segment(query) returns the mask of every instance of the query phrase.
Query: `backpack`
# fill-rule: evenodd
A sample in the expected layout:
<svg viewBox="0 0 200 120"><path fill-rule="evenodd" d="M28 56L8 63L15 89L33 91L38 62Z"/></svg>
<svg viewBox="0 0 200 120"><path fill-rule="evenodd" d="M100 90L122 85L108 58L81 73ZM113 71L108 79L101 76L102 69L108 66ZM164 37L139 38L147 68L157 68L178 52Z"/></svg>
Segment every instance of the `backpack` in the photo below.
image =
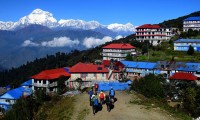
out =
<svg viewBox="0 0 200 120"><path fill-rule="evenodd" d="M98 84L95 84L95 88L97 89L98 88Z"/></svg>
<svg viewBox="0 0 200 120"><path fill-rule="evenodd" d="M100 93L100 99L104 99L104 94L102 93Z"/></svg>
<svg viewBox="0 0 200 120"><path fill-rule="evenodd" d="M115 94L113 89L111 90L110 91L110 96L114 96Z"/></svg>
<svg viewBox="0 0 200 120"><path fill-rule="evenodd" d="M94 104L93 102L94 106L98 106L98 99L96 97L94 100Z"/></svg>

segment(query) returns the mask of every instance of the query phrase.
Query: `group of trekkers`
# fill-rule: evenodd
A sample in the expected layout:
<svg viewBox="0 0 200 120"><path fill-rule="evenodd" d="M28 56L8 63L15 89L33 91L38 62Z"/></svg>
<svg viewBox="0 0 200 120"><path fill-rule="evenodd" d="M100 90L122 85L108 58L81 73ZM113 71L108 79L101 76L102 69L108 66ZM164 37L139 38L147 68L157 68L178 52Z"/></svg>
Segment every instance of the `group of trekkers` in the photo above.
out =
<svg viewBox="0 0 200 120"><path fill-rule="evenodd" d="M111 87L108 95L107 95L101 90L99 94L98 95L97 97L98 84L95 83L95 85L93 85L91 90L87 93L90 95L89 102L90 100L90 106L92 106L92 109L94 116L95 114L99 109L100 108L102 108L102 105L105 104L106 104L107 108L107 111L110 112L111 108L115 107L114 106L115 98L115 92L113 88Z"/></svg>

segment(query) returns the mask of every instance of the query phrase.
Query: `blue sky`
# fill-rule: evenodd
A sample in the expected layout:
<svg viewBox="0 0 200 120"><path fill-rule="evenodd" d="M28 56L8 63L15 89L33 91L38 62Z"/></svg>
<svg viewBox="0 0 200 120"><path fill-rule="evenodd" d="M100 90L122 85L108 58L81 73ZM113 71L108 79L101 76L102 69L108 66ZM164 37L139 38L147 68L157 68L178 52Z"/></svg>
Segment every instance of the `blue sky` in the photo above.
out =
<svg viewBox="0 0 200 120"><path fill-rule="evenodd" d="M43 10L51 12L57 20L64 19L81 19L87 21L94 20L98 21L102 24L107 25L113 23L120 23L124 24L129 22L136 26L147 23L154 24L162 22L165 20L177 18L177 17L189 14L196 11L200 11L200 0L0 0L0 21L17 21L22 17L31 13L34 9L39 8Z"/></svg>

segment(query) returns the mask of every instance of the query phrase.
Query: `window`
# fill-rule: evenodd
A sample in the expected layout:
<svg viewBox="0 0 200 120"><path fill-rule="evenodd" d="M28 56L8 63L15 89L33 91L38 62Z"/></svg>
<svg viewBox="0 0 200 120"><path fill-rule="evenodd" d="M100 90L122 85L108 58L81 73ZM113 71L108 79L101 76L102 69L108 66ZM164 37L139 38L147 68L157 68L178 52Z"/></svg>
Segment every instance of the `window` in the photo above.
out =
<svg viewBox="0 0 200 120"><path fill-rule="evenodd" d="M10 100L6 99L6 102L10 102Z"/></svg>
<svg viewBox="0 0 200 120"><path fill-rule="evenodd" d="M34 83L37 83L37 81L38 80L34 79Z"/></svg>
<svg viewBox="0 0 200 120"><path fill-rule="evenodd" d="M44 79L43 84L46 84L46 81Z"/></svg>
<svg viewBox="0 0 200 120"><path fill-rule="evenodd" d="M96 73L94 73L94 77L96 77Z"/></svg>
<svg viewBox="0 0 200 120"><path fill-rule="evenodd" d="M102 77L104 77L104 73L102 73Z"/></svg>

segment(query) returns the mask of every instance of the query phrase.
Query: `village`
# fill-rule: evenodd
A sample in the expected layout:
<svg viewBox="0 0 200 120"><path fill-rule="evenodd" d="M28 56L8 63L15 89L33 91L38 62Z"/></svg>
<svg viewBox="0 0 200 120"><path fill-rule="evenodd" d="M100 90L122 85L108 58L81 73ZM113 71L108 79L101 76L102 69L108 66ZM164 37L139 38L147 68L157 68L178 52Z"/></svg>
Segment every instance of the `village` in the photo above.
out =
<svg viewBox="0 0 200 120"><path fill-rule="evenodd" d="M11 89L9 85L1 88L0 101L1 112L3 113L12 109L12 105L20 98L29 96L39 89L45 90L46 94L57 93L58 91L58 81L61 76L65 78L64 82L67 87L72 90L83 89L91 86L95 84L99 84L98 91L109 91L112 86L114 90L119 91L128 90L133 82L150 74L158 75L162 75L162 81L160 81L165 87L170 88L166 94L166 100L170 102L182 102L182 89L185 85L196 86L200 85L199 76L200 78L200 62L196 62L168 61L166 60L153 62L147 61L130 61L126 60L127 55L131 55L133 58L139 54L136 49L136 47L128 43L112 43L107 45L102 48L102 60L97 60L93 63L88 62L87 59L76 64L71 67L65 66L67 67L45 70L42 71L37 74L31 76L27 81L23 83L17 88ZM177 28L162 28L158 25L145 24L136 28L136 40L141 42L147 40L154 46L158 45L164 41L170 40L173 35L174 35L173 30ZM196 52L200 51L200 39L184 39L180 38L174 42L174 51L187 51L191 45ZM196 28L197 23L200 24L200 17L191 17L183 20L183 31L187 31L192 28L194 30L200 30L198 26Z"/></svg>

